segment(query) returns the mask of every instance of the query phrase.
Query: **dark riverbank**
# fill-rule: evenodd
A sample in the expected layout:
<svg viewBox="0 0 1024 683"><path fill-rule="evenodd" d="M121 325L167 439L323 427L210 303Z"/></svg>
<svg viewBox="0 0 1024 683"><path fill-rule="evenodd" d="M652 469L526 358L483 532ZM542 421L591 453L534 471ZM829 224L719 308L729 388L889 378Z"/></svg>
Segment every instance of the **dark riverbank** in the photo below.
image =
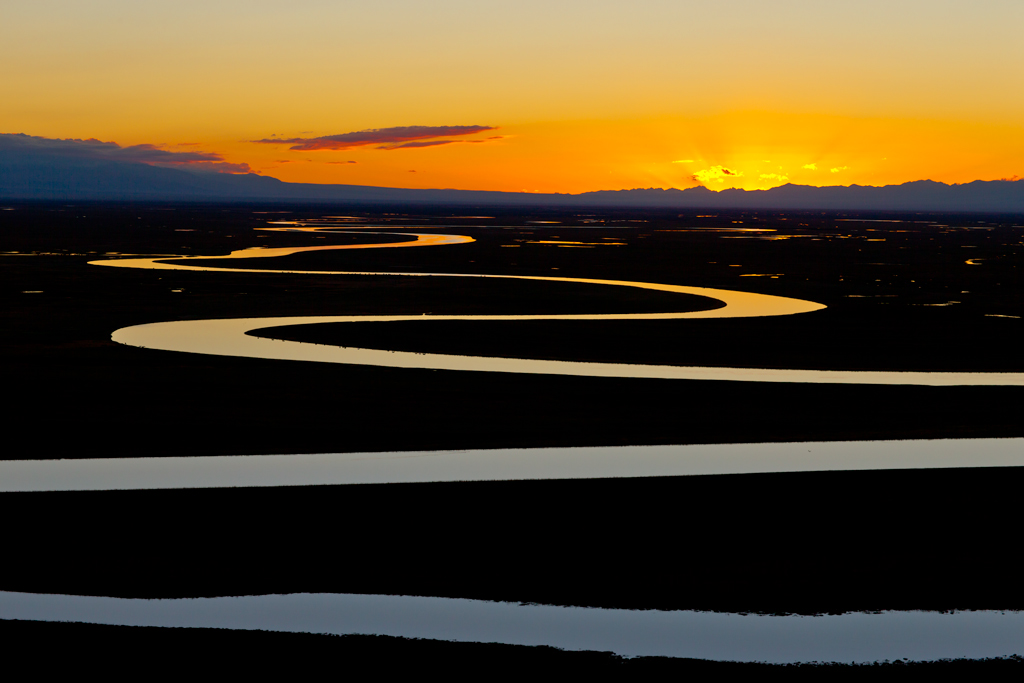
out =
<svg viewBox="0 0 1024 683"><path fill-rule="evenodd" d="M799 612L888 609L1023 609L1014 556L1021 468L637 479L171 491L2 494L0 508L10 523L0 589L150 597L304 591L377 592L627 607ZM298 207L68 206L19 205L0 213L3 381L16 402L4 415L7 432L25 436L3 458L115 457L500 447L992 436L1022 436L1021 388L851 387L518 376L346 367L155 352L113 344L109 333L127 325L175 319L314 314L665 311L701 303L657 292L548 283L137 271L88 266L106 254L220 254L249 246L352 243L364 237L256 232L267 220L299 216ZM784 319L681 321L678 326L431 324L292 330L305 339L420 351L512 354L634 362L968 370L1021 370L1023 222L1020 217L986 216L714 213L502 214L465 219L441 211L353 222L472 235L477 242L447 247L301 254L268 262L266 266L419 272L486 272L638 280L738 289L820 301L828 310ZM3 624L35 643L142 633L157 651L177 638L237 638L238 643L329 641L275 634L203 634L96 626ZM550 655L573 666L594 655L380 640L380 656L452 662L471 650L490 661L531 662ZM677 667L732 667L671 661Z"/></svg>
<svg viewBox="0 0 1024 683"><path fill-rule="evenodd" d="M893 609L1024 609L1012 533L1018 518L1016 499L1024 477L1023 468L993 468L708 476L629 479L325 486L315 487L2 494L2 515L20 522L8 531L5 546L11 559L0 571L0 584L5 590L128 597L184 597L305 592L397 594L636 609L681 609L776 613L831 613Z"/></svg>
<svg viewBox="0 0 1024 683"><path fill-rule="evenodd" d="M11 425L46 436L4 453L10 458L314 452L565 445L596 445L1021 435L1020 388L851 387L540 377L400 370L195 356L122 347L109 340L119 327L163 320L274 315L667 311L699 307L703 300L636 289L559 283L415 278L336 277L119 270L86 265L106 253L215 254L249 246L350 243L371 237L255 231L268 222L298 215L253 213L267 208L20 206L1 212L4 383L19 400L6 416ZM827 303L825 311L782 318L733 320L485 323L396 323L268 331L279 336L380 348L627 362L821 368L1021 371L1020 339L1024 312L1020 283L1024 229L1015 217L903 215L884 219L906 222L852 222L850 214L717 214L712 218L660 213L579 216L561 213L462 218L436 213L411 216L373 215L371 224L460 233L478 241L451 247L320 252L245 263L250 266L426 272L485 272L640 280L742 289ZM400 420L401 429L380 429L383 420ZM566 221L575 225L533 224L531 220ZM63 428L48 428L56 415ZM368 222L348 220L342 228Z"/></svg>

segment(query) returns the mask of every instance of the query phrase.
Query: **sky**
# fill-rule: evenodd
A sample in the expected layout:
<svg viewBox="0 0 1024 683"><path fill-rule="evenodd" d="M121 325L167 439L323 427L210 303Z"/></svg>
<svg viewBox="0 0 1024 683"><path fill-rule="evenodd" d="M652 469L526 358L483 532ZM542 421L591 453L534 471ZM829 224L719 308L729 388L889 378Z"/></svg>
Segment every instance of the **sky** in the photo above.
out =
<svg viewBox="0 0 1024 683"><path fill-rule="evenodd" d="M929 179L950 183L1024 176L1024 3L1019 0L862 0L855 2L788 0L585 0L425 0L237 1L0 0L0 132L64 139L95 139L141 150L188 153L178 165L230 172L250 171L296 182L572 193L645 187L769 188L789 182L814 185L887 184Z"/></svg>

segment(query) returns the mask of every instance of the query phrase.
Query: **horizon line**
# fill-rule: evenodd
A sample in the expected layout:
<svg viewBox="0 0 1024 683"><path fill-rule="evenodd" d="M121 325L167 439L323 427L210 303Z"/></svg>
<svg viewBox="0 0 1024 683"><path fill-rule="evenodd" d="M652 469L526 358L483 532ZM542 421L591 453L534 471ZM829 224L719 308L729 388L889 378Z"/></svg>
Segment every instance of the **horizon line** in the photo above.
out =
<svg viewBox="0 0 1024 683"><path fill-rule="evenodd" d="M360 187L391 190L469 192L486 192L490 193L577 196L602 192L626 192L652 190L684 192L694 190L703 189L717 194L730 191L749 192L766 192L786 187L825 189L871 188L899 187L917 183L932 183L952 188L979 183L988 183L1003 182L1012 183L1024 181L1024 177L1018 176L990 179L979 178L961 183L949 183L929 178L925 178L882 185L852 183L848 185L818 185L794 183L790 182L762 189L750 189L735 187L715 189L701 183L690 187L659 187L653 186L612 189L587 190L580 192L544 192L525 190L468 189L453 187L407 187L391 185L373 185L354 183L333 183L299 182L283 180L275 176L251 171L247 173L228 173L206 172L198 170L180 169L196 175L209 176L252 176L271 179L286 185L304 185L322 187Z"/></svg>

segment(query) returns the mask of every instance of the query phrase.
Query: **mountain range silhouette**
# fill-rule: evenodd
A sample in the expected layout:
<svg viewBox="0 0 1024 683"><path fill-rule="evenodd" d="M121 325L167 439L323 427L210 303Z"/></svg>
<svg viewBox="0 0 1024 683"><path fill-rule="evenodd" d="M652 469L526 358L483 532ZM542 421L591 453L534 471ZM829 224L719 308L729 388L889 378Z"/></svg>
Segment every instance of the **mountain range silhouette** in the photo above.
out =
<svg viewBox="0 0 1024 683"><path fill-rule="evenodd" d="M562 194L436 189L410 189L355 185L291 183L253 173L236 174L189 170L186 163L173 168L139 162L115 152L127 152L133 148L102 147L100 155L91 149L111 143L86 144L93 141L52 141L28 135L0 135L0 200L273 201L302 201L376 204L391 203L509 206L680 208L710 209L881 210L1024 213L1024 179L980 181L953 185L927 180L884 186L813 186L789 184L765 190L728 189L715 192L701 185L683 190L654 188Z"/></svg>

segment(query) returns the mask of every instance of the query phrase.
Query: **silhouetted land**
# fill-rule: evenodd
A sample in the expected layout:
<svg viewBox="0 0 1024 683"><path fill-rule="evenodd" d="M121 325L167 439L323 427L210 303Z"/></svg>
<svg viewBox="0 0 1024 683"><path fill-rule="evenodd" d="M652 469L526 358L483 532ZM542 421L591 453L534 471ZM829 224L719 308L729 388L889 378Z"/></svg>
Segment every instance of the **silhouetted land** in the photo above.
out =
<svg viewBox="0 0 1024 683"><path fill-rule="evenodd" d="M949 185L926 179L881 187L856 185L823 187L790 184L765 190L728 189L716 193L701 185L683 190L654 188L562 194L438 189L410 189L356 185L292 183L256 174L195 173L181 169L151 166L122 156L108 147L105 154L86 141L53 140L20 134L0 134L0 197L4 200L87 201L220 202L286 201L325 205L345 204L362 208L386 202L391 210L430 205L435 213L446 206L477 207L516 207L525 211L547 206L564 209L629 207L638 212L652 208L695 209L718 208L737 209L922 210L1019 212L1024 210L1024 180L991 180Z"/></svg>
<svg viewBox="0 0 1024 683"><path fill-rule="evenodd" d="M311 235L253 231L270 219L366 214L370 225L449 225L428 230L473 235L475 243L448 247L313 253L244 264L248 267L535 274L664 282L757 291L825 302L826 311L786 318L612 323L396 323L268 330L271 336L390 349L627 362L822 368L1022 371L1024 216L711 212L580 212L486 213L494 218L460 218L467 210L354 210L343 208L11 204L0 216L3 382L16 404L5 411L6 458L113 457L466 448L1024 435L1020 413L1024 388L831 386L549 377L383 369L188 355L123 347L109 341L111 331L128 325L176 319L314 314L668 311L702 306L701 299L629 289L554 283L137 271L85 265L105 254L217 254L244 247L343 243L387 238L341 234ZM620 607L812 612L858 609L1024 609L1015 563L1021 469L755 475L677 478L179 491L2 494L0 503L7 526L0 589L152 597L306 591L398 593ZM3 628L25 634L111 633L169 648L164 630L8 624ZM468 645L491 660L582 662L587 656ZM218 633L243 647L263 637L316 649L313 637ZM415 646L393 639L377 641L384 660ZM206 635L178 632L172 637L202 640Z"/></svg>
<svg viewBox="0 0 1024 683"><path fill-rule="evenodd" d="M0 495L2 517L18 521L5 532L6 561L0 571L0 587L9 590L154 598L308 592L405 594L636 609L689 609L776 613L815 613L891 609L1024 609L1017 557L1018 494L1024 475L1020 468L993 468L514 482L490 482L148 491L23 493Z"/></svg>
<svg viewBox="0 0 1024 683"><path fill-rule="evenodd" d="M661 311L693 307L702 300L634 289L568 284L421 278L332 277L119 270L85 265L105 253L219 253L248 246L344 243L368 239L357 235L309 235L253 231L269 219L297 216L254 214L249 207L25 207L0 213L0 251L43 252L47 255L2 255L4 383L20 401L7 415L11 423L47 436L5 457L92 457L103 455L312 452L475 447L1021 435L1020 388L954 388L786 385L549 377L399 370L210 357L128 348L110 342L110 332L126 325L174 319L316 314ZM1023 319L1024 311L1021 282L1024 219L1011 217L907 215L904 223L854 223L832 214L719 214L715 219L652 213L602 216L554 213L460 220L446 215L374 216L395 223L465 225L441 229L472 235L478 242L448 247L309 253L244 265L297 268L538 274L670 282L743 289L810 299L830 306L822 312L784 318L640 322L398 323L281 329L269 335L383 348L631 362L787 367L949 370L1022 370L1020 347ZM539 241L626 242L625 246L559 248ZM573 220L577 227L526 224L527 220ZM767 233L697 230L692 227L770 229ZM380 429L381 417L400 420L398 429ZM596 219L618 227L594 228Z"/></svg>

